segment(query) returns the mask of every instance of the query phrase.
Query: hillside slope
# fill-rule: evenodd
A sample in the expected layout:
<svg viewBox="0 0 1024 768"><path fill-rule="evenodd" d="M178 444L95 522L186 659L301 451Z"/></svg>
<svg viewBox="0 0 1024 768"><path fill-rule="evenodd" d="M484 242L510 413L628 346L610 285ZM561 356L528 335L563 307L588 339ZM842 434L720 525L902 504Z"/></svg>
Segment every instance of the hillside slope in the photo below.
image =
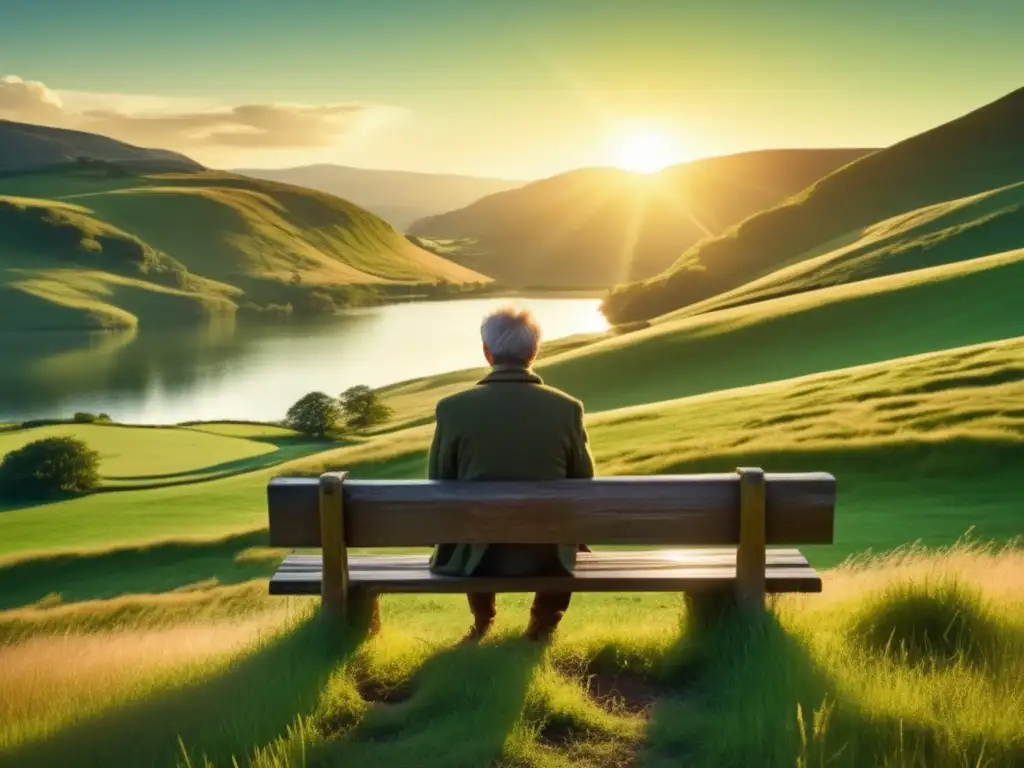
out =
<svg viewBox="0 0 1024 768"><path fill-rule="evenodd" d="M0 289L4 295L3 328L93 328L132 327L147 315L153 320L233 312L237 309L308 312L327 312L350 301L357 287L377 286L386 291L406 286L487 282L487 278L418 248L377 217L348 202L317 192L218 172L135 174L122 166L92 162L0 178L0 214L6 224L0 228Z"/></svg>
<svg viewBox="0 0 1024 768"><path fill-rule="evenodd" d="M485 196L521 186L526 181L444 174L437 174L357 168L326 164L280 169L237 169L236 173L256 178L292 184L324 192L349 200L379 216L400 231L405 231L414 221L427 216L463 207Z"/></svg>
<svg viewBox="0 0 1024 768"><path fill-rule="evenodd" d="M646 278L669 266L689 246L768 206L774 205L830 172L864 155L869 149L836 150L786 150L755 152L707 159L672 167L650 176L609 168L580 169L485 198L463 209L418 221L409 230L410 234L433 242L440 253L513 286L608 288L622 281Z"/></svg>
<svg viewBox="0 0 1024 768"><path fill-rule="evenodd" d="M70 163L82 158L116 163L140 170L193 171L201 170L203 166L181 154L167 150L143 148L91 133L23 123L0 119L0 173L18 172Z"/></svg>
<svg viewBox="0 0 1024 768"><path fill-rule="evenodd" d="M1024 87L965 116L860 159L820 180L794 199L750 217L717 238L695 245L665 272L647 280L618 288L606 298L603 309L611 321L620 322L650 318L697 302L757 278L814 249L842 237L858 238L860 229L896 215L957 198L992 190L1024 180Z"/></svg>
<svg viewBox="0 0 1024 768"><path fill-rule="evenodd" d="M853 234L857 239L841 238L843 244L819 254L821 247L799 256L791 264L732 290L674 312L668 316L696 314L779 297L810 290L961 261L1024 247L1024 182L926 207L879 222Z"/></svg>
<svg viewBox="0 0 1024 768"><path fill-rule="evenodd" d="M696 315L667 316L645 329L612 336L541 359L536 367L546 382L582 399L589 413L740 387L973 344L1024 336L1024 313L1020 309L1020 287L1024 282L1024 249L862 281ZM389 403L413 422L431 419L437 399L470 385L481 373L472 369L405 383L383 390ZM1024 364L1018 374L1024 379Z"/></svg>

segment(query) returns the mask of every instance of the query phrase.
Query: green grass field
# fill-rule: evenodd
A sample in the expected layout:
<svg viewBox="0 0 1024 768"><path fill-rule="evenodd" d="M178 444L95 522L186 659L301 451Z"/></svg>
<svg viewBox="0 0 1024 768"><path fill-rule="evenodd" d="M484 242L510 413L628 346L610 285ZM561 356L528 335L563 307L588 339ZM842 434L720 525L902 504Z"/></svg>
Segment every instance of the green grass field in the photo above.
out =
<svg viewBox="0 0 1024 768"><path fill-rule="evenodd" d="M227 476L270 466L323 450L325 443L305 438L290 430L269 425L206 424L199 427L159 428L105 424L67 424L12 430L0 433L0 456L31 442L51 437L69 436L81 439L100 454L102 489L109 490L146 486L176 485Z"/></svg>

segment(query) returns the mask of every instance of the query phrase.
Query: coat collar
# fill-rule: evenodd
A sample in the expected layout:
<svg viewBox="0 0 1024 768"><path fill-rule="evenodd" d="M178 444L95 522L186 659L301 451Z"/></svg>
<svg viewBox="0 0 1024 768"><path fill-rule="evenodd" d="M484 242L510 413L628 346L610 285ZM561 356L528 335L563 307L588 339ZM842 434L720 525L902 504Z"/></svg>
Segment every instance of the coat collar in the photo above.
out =
<svg viewBox="0 0 1024 768"><path fill-rule="evenodd" d="M493 366L491 372L477 383L479 384L502 383L518 383L543 384L542 378L530 369L516 366L497 365L499 366Z"/></svg>

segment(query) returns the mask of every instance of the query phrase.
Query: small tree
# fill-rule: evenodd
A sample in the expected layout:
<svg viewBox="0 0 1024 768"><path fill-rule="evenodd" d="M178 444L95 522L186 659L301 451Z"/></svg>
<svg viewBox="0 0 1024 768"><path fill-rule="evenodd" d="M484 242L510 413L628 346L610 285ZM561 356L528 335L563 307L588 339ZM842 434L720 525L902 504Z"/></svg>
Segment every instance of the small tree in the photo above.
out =
<svg viewBox="0 0 1024 768"><path fill-rule="evenodd" d="M393 414L392 409L383 403L378 394L366 385L359 385L349 388L340 395L341 406L345 415L347 426L354 428L364 428L387 422Z"/></svg>
<svg viewBox="0 0 1024 768"><path fill-rule="evenodd" d="M0 463L0 494L9 497L35 497L59 494L63 492L86 492L94 489L99 483L99 454L75 437L53 437L35 441L7 454Z"/></svg>
<svg viewBox="0 0 1024 768"><path fill-rule="evenodd" d="M335 399L322 392L311 392L298 400L287 412L285 423L292 428L300 432L315 436L322 437L335 426L341 415L341 407Z"/></svg>
<svg viewBox="0 0 1024 768"><path fill-rule="evenodd" d="M76 412L73 417L73 422L87 424L96 423L111 423L111 417L107 414L103 413L95 414L88 412Z"/></svg>

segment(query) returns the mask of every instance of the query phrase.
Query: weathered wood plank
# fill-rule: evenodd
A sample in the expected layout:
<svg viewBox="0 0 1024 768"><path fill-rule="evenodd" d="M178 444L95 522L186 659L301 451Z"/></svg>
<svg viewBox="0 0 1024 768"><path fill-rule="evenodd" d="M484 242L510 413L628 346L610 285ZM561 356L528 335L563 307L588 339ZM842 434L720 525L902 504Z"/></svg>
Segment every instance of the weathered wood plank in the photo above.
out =
<svg viewBox="0 0 1024 768"><path fill-rule="evenodd" d="M578 567L591 568L595 567L672 568L680 565L695 566L708 566L713 565L728 566L736 564L736 549L724 548L713 550L670 550L579 553L577 560ZM429 556L425 554L407 554L403 555L349 555L349 571L372 569L424 569L428 567ZM806 557L797 549L767 549L766 567L809 565ZM289 555L281 564L279 571L320 569L321 555Z"/></svg>
<svg viewBox="0 0 1024 768"><path fill-rule="evenodd" d="M445 577L405 572L352 572L350 585L355 588L382 593L459 593L475 591L500 592L531 592L535 591L608 592L711 592L731 588L735 583L735 567L681 569L651 577L650 572L609 571L578 574L572 577L490 578ZM771 568L766 574L766 592L772 594L798 592L821 592L821 580L813 569L802 567ZM310 571L303 573L275 575L270 584L270 593L276 595L317 595L320 590L319 572Z"/></svg>
<svg viewBox="0 0 1024 768"><path fill-rule="evenodd" d="M440 576L429 572L425 556L395 556L408 558L406 562L375 563L372 556L353 557L350 561L350 587L374 592L427 593L446 593L471 591L526 592L542 590L597 591L657 591L710 592L735 585L736 564L713 559L688 561L682 556L674 563L664 555L676 553L661 552L646 563L639 557L605 560L606 553L581 553L574 576L532 577L460 577ZM766 591L770 593L801 592L820 592L821 579L800 555L784 550L780 555L769 551L766 568ZM270 593L279 595L319 594L320 565L314 557L300 556L301 562L289 558L271 580Z"/></svg>
<svg viewBox="0 0 1024 768"><path fill-rule="evenodd" d="M585 542L589 544L625 544L726 545L739 543L739 477L731 475L715 475L622 477L538 482L459 482L347 480L344 485L346 543L351 547L427 546L440 542L495 543ZM832 543L833 515L836 491L835 478L824 473L766 475L766 544ZM283 547L321 547L318 513L319 481L314 478L275 478L268 486L271 545Z"/></svg>

